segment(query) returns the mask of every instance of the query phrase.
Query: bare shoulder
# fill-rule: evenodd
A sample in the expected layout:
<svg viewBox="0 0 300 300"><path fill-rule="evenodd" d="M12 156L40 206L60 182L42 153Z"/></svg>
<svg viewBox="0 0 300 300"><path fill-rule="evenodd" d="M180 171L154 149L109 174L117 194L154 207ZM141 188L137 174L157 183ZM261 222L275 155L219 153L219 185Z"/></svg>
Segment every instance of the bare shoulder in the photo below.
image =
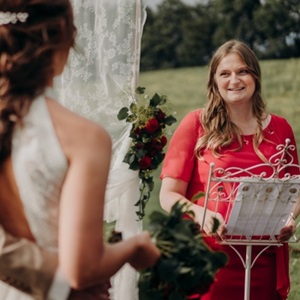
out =
<svg viewBox="0 0 300 300"><path fill-rule="evenodd" d="M111 153L111 139L107 131L102 126L83 117L71 111L52 99L47 98L47 104L50 115L57 135L63 149L67 157L70 158L75 155L80 154L88 154L89 156L93 156L93 154L101 154L110 157Z"/></svg>

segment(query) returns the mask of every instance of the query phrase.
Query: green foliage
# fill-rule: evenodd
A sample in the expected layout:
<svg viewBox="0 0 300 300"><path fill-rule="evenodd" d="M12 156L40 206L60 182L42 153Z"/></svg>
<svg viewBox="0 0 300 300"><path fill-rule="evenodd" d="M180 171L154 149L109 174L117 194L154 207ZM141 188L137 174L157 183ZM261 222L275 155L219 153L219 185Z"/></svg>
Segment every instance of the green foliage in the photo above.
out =
<svg viewBox="0 0 300 300"><path fill-rule="evenodd" d="M185 300L187 296L194 295L200 295L206 292L214 280L214 277L217 270L225 265L227 261L227 257L225 253L221 252L212 252L205 244L199 225L193 221L194 216L193 212L188 210L187 204L180 204L177 202L172 208L169 215L154 211L150 216L150 223L148 228L156 245L161 252L161 257L156 265L141 272L138 284L139 288L139 300L151 299L174 300ZM219 227L215 219L215 230Z"/></svg>
<svg viewBox="0 0 300 300"><path fill-rule="evenodd" d="M167 143L167 139L165 135L166 126L170 126L177 121L173 114L167 115L163 108L167 101L167 97L156 93L150 98L146 94L147 104L143 103L144 98L140 99L140 101L131 103L129 107L122 107L117 115L119 120L127 120L125 121L132 124L129 137L132 139L130 147L124 158L123 162L127 163L130 169L138 172L140 180L140 197L135 206L138 207L137 215L140 220L145 216L145 207L150 198L154 185L152 172L156 170L163 160L165 155L163 150ZM143 95L145 91L145 87L139 87L135 90L137 95Z"/></svg>
<svg viewBox="0 0 300 300"><path fill-rule="evenodd" d="M213 36L214 42L215 40L215 45L219 45L230 39L234 38L245 41L249 45L253 48L254 47L254 43L257 39L256 35L259 34L259 29L253 21L255 12L261 5L260 0L242 0L244 1L236 0L228 1L218 0L213 1L215 10L217 14L217 18L222 25L223 26L217 26Z"/></svg>
<svg viewBox="0 0 300 300"><path fill-rule="evenodd" d="M155 11L148 9L146 22L142 38L141 70L161 69L203 65L207 63L216 48L229 39L239 39L250 45L260 58L277 58L300 57L300 0L234 0L230 1L218 0L205 1L205 4L198 3L193 6L188 5L180 0L164 0Z"/></svg>

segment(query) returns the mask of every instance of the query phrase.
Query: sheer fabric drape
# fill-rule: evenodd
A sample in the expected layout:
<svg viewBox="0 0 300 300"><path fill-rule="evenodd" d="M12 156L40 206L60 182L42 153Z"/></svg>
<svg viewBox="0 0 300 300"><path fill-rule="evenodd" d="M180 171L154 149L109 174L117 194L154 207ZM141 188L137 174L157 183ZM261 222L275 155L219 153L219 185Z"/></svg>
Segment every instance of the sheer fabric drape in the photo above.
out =
<svg viewBox="0 0 300 300"><path fill-rule="evenodd" d="M109 222L116 221L116 230L122 231L125 237L133 235L141 231L142 223L137 221L135 204L139 197L139 183L138 174L128 169L128 165L122 162L130 144L129 134L130 124L117 120L117 114L121 107L126 106L135 101L134 94L138 79L141 35L146 16L144 4L139 0L72 0L76 24L78 32L76 41L77 49L71 51L67 67L62 75L55 83L55 90L58 94L58 98L68 108L90 119L103 125L111 135L113 143L113 153L109 179L106 196L105 215L105 221ZM112 300L137 299L137 292L136 287L137 273L127 264L113 279Z"/></svg>

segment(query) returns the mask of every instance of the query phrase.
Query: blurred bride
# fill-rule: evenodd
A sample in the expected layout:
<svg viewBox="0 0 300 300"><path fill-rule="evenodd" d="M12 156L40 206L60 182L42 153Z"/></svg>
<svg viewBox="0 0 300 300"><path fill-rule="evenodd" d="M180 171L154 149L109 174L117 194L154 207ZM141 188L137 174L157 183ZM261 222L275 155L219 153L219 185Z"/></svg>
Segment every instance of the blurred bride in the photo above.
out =
<svg viewBox="0 0 300 300"><path fill-rule="evenodd" d="M76 50L72 50L70 54L68 64L62 75L55 83L54 93L58 93L63 105L91 120L97 122L106 128L111 136L113 143L113 151L110 172L106 194L105 221L109 223L115 222L115 229L123 232L123 237L127 238L142 231L142 222L137 220L135 213L136 209L134 205L139 197L139 179L137 173L128 169L128 165L122 162L130 143L129 136L130 124L117 120L117 113L121 107L126 106L134 100L134 92L138 82L141 36L144 23L146 18L145 5L139 0L102 0L98 1L90 0L72 0L76 25L78 30L76 42ZM138 273L127 264L112 280L112 289L111 296L113 300L129 299L133 300L138 299L136 286Z"/></svg>

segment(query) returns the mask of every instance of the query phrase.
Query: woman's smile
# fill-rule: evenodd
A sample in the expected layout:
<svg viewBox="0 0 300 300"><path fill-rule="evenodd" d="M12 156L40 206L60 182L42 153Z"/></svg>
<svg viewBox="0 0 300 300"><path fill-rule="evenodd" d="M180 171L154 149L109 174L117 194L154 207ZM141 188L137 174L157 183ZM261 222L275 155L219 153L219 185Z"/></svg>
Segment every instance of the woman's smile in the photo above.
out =
<svg viewBox="0 0 300 300"><path fill-rule="evenodd" d="M231 103L242 102L240 101L247 102L251 101L253 94L255 90L255 81L252 75L246 66L245 62L241 59L239 55L233 53L229 54L222 59L216 71L215 79L220 95L227 105Z"/></svg>

